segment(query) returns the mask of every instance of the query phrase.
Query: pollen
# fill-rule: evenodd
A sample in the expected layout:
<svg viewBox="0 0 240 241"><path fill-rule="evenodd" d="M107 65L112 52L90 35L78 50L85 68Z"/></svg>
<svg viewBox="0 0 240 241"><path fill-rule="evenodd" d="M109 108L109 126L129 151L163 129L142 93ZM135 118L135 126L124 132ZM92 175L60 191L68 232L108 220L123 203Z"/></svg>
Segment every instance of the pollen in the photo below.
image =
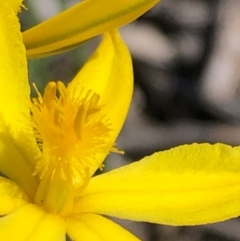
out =
<svg viewBox="0 0 240 241"><path fill-rule="evenodd" d="M42 97L35 84L34 87L37 93L37 97L32 99L31 110L33 126L37 142L42 154L37 164L34 174L38 176L41 183L36 198L38 203L46 201L50 191L51 187L46 188L47 183L63 183L66 188L65 192L72 190L85 188L90 178L97 169L102 167L102 161L110 151L116 151L109 137L111 132L111 125L103 111L103 107L100 103L100 95L90 90L82 89L78 98L72 96L70 92L63 82L50 82L46 87ZM59 189L59 187L53 189Z"/></svg>

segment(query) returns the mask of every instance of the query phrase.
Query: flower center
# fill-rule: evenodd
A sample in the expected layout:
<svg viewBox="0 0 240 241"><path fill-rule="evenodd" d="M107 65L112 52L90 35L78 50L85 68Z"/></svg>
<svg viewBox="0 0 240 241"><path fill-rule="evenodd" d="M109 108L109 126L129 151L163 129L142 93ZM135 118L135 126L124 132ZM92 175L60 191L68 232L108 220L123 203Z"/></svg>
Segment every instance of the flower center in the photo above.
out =
<svg viewBox="0 0 240 241"><path fill-rule="evenodd" d="M48 211L65 215L71 211L75 195L85 188L90 178L96 170L101 166L103 161L106 156L112 149L113 144L109 137L111 131L109 121L103 112L103 106L99 105L100 96L90 90L86 91L83 89L79 97L75 99L72 94L62 82L56 82L50 82L45 89L43 97L39 92L36 86L34 86L39 97L33 99L31 107L33 128L35 132L37 141L42 152L42 154L36 166L34 174L39 177L40 183L35 198L35 202L48 210Z"/></svg>

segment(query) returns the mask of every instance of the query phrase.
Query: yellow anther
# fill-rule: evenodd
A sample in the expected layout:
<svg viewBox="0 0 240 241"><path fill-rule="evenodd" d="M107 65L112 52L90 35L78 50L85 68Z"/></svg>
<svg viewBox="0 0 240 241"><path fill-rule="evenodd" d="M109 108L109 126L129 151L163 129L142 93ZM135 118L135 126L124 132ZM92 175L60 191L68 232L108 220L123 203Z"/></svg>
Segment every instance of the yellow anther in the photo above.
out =
<svg viewBox="0 0 240 241"><path fill-rule="evenodd" d="M57 89L59 93L60 96L59 97L61 100L62 101L66 99L67 91L66 87L63 82L59 81L57 83Z"/></svg>
<svg viewBox="0 0 240 241"><path fill-rule="evenodd" d="M83 99L83 103L79 106L75 119L74 124L74 130L79 140L83 139L82 138L82 133L84 126L87 121L89 116L101 110L102 106L98 106L98 104L100 97L99 95L94 93L92 95L91 91L88 91L84 100Z"/></svg>
<svg viewBox="0 0 240 241"><path fill-rule="evenodd" d="M54 82L50 82L46 87L44 91L43 100L43 106L46 106L48 110L49 109L52 107L52 104L55 99L57 89L56 87L56 83Z"/></svg>
<svg viewBox="0 0 240 241"><path fill-rule="evenodd" d="M55 108L54 113L54 122L58 127L62 127L64 124L64 113L62 109L60 108Z"/></svg>
<svg viewBox="0 0 240 241"><path fill-rule="evenodd" d="M87 105L83 105L85 104L81 105L80 105L78 109L74 123L74 130L79 140L83 139L82 138L82 134L84 126L87 116L88 109Z"/></svg>

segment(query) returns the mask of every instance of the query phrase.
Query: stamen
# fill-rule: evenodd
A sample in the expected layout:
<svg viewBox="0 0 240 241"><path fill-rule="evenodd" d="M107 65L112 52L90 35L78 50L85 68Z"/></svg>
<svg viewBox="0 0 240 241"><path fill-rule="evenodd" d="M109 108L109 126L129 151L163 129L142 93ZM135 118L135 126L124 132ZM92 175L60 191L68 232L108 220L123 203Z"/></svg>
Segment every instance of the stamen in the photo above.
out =
<svg viewBox="0 0 240 241"><path fill-rule="evenodd" d="M86 105L81 105L83 106L79 106L78 110L74 123L74 129L77 136L80 141L82 138L83 132L83 128L86 121L87 115L87 110L88 110Z"/></svg>
<svg viewBox="0 0 240 241"><path fill-rule="evenodd" d="M113 147L111 148L111 152L119 154L122 154L122 156L125 152L122 150L117 149L119 148Z"/></svg>
<svg viewBox="0 0 240 241"><path fill-rule="evenodd" d="M37 94L39 102L42 103L43 102L41 93L39 91L35 83L31 84L33 85L33 87Z"/></svg>
<svg viewBox="0 0 240 241"><path fill-rule="evenodd" d="M60 97L61 100L65 100L66 99L67 91L66 87L65 87L64 83L63 83L60 81L58 81L57 84L57 90L59 91Z"/></svg>
<svg viewBox="0 0 240 241"><path fill-rule="evenodd" d="M28 9L22 2L21 6L23 9L28 10ZM20 11L21 13L21 8Z"/></svg>
<svg viewBox="0 0 240 241"><path fill-rule="evenodd" d="M44 91L43 102L43 106L46 106L47 109L50 109L52 105L52 103L55 99L57 89L56 88L56 83L54 82L50 82L46 87Z"/></svg>
<svg viewBox="0 0 240 241"><path fill-rule="evenodd" d="M82 190L85 188L94 172L98 169L103 167L102 162L105 156L111 151L122 153L114 147L110 137L111 125L103 112L103 107L100 103L100 96L90 90L85 91L84 88L80 93L82 94L77 98L72 98L67 87L61 81L56 82L50 82L47 86L42 97L34 83L34 87L37 93L38 97L33 99L31 109L32 112L33 126L40 147L42 151L42 158L38 163L34 173L40 180L40 184L35 199L36 203L41 204L50 211L63 214L68 212L74 199L73 195L75 189ZM53 209L54 203L57 203L58 209ZM66 195L61 194L63 191Z"/></svg>

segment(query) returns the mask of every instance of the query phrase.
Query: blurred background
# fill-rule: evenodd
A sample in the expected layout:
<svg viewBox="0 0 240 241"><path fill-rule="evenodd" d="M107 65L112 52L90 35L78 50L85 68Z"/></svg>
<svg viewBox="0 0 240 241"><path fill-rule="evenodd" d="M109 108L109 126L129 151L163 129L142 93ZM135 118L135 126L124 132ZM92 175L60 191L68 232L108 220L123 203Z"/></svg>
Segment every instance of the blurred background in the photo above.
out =
<svg viewBox="0 0 240 241"><path fill-rule="evenodd" d="M117 141L118 148L125 150L125 156L113 154L107 158L105 171L121 166L160 150L164 150L182 144L197 142L206 142L213 143L220 142L235 145L240 145L240 23L240 0L162 0L157 6L133 23L122 28L121 32L132 53L135 77L135 91L130 111L122 132ZM238 219L216 224L191 227L173 227L119 220L114 219L144 241L153 241L157 240L172 241L235 241L240 240L240 223ZM31 81L36 83L41 91L49 80L61 80L65 82L69 82L97 46L100 39L96 38L67 53L40 60L29 60L29 76ZM23 31L69 7L79 1L69 0L25 0L25 4L29 11L23 10L20 14Z"/></svg>

